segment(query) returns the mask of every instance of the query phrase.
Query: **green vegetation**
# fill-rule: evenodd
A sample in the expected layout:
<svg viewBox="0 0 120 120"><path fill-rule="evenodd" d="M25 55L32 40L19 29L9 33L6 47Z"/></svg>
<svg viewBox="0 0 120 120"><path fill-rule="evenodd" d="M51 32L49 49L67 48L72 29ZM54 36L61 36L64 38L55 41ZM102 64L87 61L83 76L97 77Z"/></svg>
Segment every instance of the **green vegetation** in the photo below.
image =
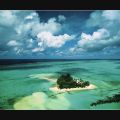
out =
<svg viewBox="0 0 120 120"><path fill-rule="evenodd" d="M68 74L62 74L57 80L57 84L60 89L67 88L74 88L79 87L83 88L90 85L89 81L84 81L81 79L73 79L73 78L70 74L66 73Z"/></svg>
<svg viewBox="0 0 120 120"><path fill-rule="evenodd" d="M111 103L115 102L116 103L120 102L120 94L116 94L111 97L106 96L108 97L102 100L99 100L91 104L91 106L95 106L101 104Z"/></svg>

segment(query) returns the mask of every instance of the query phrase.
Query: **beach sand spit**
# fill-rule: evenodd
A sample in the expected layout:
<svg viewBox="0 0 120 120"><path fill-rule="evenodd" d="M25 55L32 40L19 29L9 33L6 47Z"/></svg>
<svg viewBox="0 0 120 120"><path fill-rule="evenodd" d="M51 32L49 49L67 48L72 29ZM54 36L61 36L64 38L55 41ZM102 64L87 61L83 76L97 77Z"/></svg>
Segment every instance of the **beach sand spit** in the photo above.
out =
<svg viewBox="0 0 120 120"><path fill-rule="evenodd" d="M77 88L63 89L59 89L57 86L49 88L49 90L56 92L64 92L75 91L88 90L94 89L97 88L95 85L91 84L90 85L84 88Z"/></svg>

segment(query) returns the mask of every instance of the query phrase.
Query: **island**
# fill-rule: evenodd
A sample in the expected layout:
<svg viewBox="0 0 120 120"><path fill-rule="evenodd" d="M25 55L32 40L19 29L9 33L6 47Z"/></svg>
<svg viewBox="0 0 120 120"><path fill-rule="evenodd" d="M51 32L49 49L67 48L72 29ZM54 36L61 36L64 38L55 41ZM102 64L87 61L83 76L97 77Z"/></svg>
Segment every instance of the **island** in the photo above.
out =
<svg viewBox="0 0 120 120"><path fill-rule="evenodd" d="M50 90L58 92L60 92L73 91L80 90L94 89L97 87L94 85L90 84L90 82L88 81L83 81L82 79L74 78L68 73L66 73L61 75L60 75L57 80L56 84L58 84L54 87L50 88Z"/></svg>
<svg viewBox="0 0 120 120"><path fill-rule="evenodd" d="M80 87L83 88L90 85L89 81L84 81L81 79L75 79L68 73L66 74L62 74L57 80L57 84L60 89L67 88L76 88Z"/></svg>
<svg viewBox="0 0 120 120"><path fill-rule="evenodd" d="M116 103L120 102L120 93L116 94L110 97L108 95L105 99L99 100L97 100L97 101L90 104L92 106L94 106L102 104L112 103Z"/></svg>

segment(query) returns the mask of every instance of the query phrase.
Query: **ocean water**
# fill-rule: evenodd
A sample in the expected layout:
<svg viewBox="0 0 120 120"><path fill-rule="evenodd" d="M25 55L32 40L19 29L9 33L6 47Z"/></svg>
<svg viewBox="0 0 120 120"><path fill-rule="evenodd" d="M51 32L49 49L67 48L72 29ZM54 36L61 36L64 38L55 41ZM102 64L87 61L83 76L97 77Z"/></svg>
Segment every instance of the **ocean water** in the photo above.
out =
<svg viewBox="0 0 120 120"><path fill-rule="evenodd" d="M18 109L35 110L86 110L102 110L106 109L110 110L112 109L117 110L115 109L120 109L120 103L111 103L103 104L95 106L90 106L90 104L97 101L98 100L106 98L106 96L111 96L120 92L120 60L79 60L77 61L69 61L43 62L29 63L24 64L8 65L0 66L0 109L10 109L14 110ZM65 72L69 73L74 76L80 78L84 80L90 81L90 83L95 85L98 88L92 90L76 91L66 92L58 94L54 92L49 90L50 87L55 85L55 82L49 81L39 77L42 74L51 74L52 76L51 78L57 79L60 74Z"/></svg>

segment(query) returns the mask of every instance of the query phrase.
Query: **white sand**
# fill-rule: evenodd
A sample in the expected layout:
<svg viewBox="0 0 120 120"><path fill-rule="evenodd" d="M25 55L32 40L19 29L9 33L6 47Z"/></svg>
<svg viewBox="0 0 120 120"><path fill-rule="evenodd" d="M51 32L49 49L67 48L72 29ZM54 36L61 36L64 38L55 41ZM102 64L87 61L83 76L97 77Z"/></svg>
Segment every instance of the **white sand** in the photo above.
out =
<svg viewBox="0 0 120 120"><path fill-rule="evenodd" d="M36 92L31 95L24 97L20 100L15 103L14 106L13 106L15 110L64 110L69 109L70 103L67 98L66 98L64 94L58 94L60 95L56 96L56 99L49 98L45 93L41 92Z"/></svg>
<svg viewBox="0 0 120 120"><path fill-rule="evenodd" d="M37 109L35 110L39 109L44 110L45 109L44 105L47 99L47 96L42 92L36 92L32 94L32 95L24 97L20 100L15 103L13 107L14 107L15 110L28 110Z"/></svg>
<svg viewBox="0 0 120 120"><path fill-rule="evenodd" d="M30 75L31 78L35 78L48 80L48 81L52 82L56 82L58 80L56 78L52 78L53 76L53 74L51 73L49 74L38 74Z"/></svg>
<svg viewBox="0 0 120 120"><path fill-rule="evenodd" d="M95 89L97 87L95 85L91 84L90 85L84 88L77 88L63 89L59 89L57 86L49 88L51 91L58 92L64 92L75 91L88 90Z"/></svg>

